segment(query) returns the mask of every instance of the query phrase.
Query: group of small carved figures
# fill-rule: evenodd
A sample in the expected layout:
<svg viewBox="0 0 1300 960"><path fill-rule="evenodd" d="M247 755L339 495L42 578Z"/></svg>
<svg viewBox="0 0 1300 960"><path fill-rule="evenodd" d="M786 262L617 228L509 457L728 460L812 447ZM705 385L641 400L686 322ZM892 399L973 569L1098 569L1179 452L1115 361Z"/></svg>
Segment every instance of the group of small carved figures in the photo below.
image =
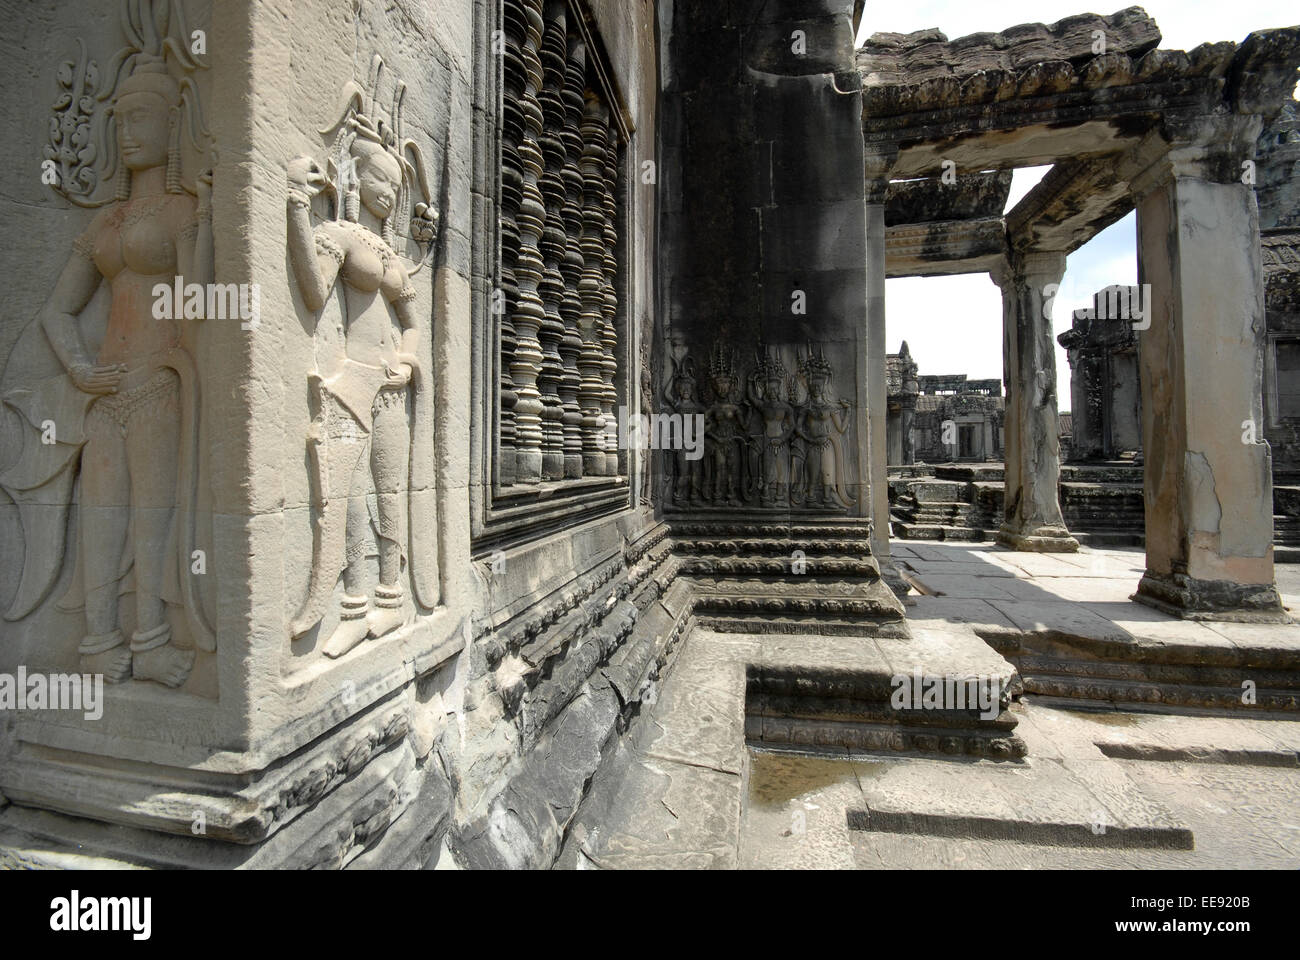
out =
<svg viewBox="0 0 1300 960"><path fill-rule="evenodd" d="M673 506L735 507L788 505L811 509L845 509L857 502L849 487L843 439L851 421L851 403L831 397L833 370L823 351L810 346L798 355L797 371L791 375L777 352L760 344L753 366L743 381L737 371L737 350L719 342L711 352L707 376L701 391L693 357L674 358L661 398L666 409L680 417L703 416L704 456L692 459L684 448L664 451L665 496Z"/></svg>

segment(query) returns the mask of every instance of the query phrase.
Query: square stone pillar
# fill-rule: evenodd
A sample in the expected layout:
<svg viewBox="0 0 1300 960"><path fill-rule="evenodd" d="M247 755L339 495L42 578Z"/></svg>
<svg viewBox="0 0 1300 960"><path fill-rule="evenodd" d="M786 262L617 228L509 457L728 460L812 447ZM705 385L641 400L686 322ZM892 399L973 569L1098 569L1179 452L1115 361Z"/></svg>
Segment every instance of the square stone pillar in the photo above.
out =
<svg viewBox="0 0 1300 960"><path fill-rule="evenodd" d="M1079 545L1066 529L1060 509L1058 487L1060 466L1055 362L1050 311L1053 298L1065 271L1065 254L1056 252L1032 252L1012 255L1007 265L992 276L1003 292L1004 374L1006 385L1004 522L996 536L997 542L1016 550L1043 552L1075 552Z"/></svg>
<svg viewBox="0 0 1300 960"><path fill-rule="evenodd" d="M865 158L866 189L867 335L866 372L869 412L870 511L873 518L873 546L883 577L898 594L906 593L906 587L892 560L890 549L890 511L888 494L887 393L886 364L886 302L885 195L889 180L888 172L896 158L896 153L870 155ZM909 444L910 420L905 413L903 424L903 441L905 450Z"/></svg>
<svg viewBox="0 0 1300 960"><path fill-rule="evenodd" d="M1137 204L1139 283L1150 284L1150 328L1139 333L1145 482L1147 569L1134 599L1188 619L1287 622L1273 578L1271 450L1263 438L1261 386L1265 319L1257 204L1253 188L1236 181L1214 183L1195 148L1176 148L1131 181ZM1241 169L1218 164L1215 169Z"/></svg>

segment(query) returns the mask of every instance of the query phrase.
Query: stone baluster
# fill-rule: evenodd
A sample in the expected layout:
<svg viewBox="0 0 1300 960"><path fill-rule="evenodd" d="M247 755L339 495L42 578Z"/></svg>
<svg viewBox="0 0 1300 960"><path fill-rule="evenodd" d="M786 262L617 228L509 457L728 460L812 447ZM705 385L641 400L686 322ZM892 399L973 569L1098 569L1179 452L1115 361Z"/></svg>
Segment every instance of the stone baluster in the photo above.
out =
<svg viewBox="0 0 1300 960"><path fill-rule="evenodd" d="M523 175L518 150L523 133L523 115L520 103L526 79L522 52L527 30L522 0L506 0L504 7L505 32L502 148L501 223L501 260L500 295L493 299L494 307L500 314L500 419L499 426L498 481L503 486L513 485L515 476L515 410L517 395L511 374L516 342L513 318L518 298L518 288L515 276L519 247L519 232L516 218L522 198Z"/></svg>
<svg viewBox="0 0 1300 960"><path fill-rule="evenodd" d="M583 416L582 423L584 474L594 476L608 476L608 463L605 451L603 400L605 395L602 329L604 305L604 202L606 109L594 92L588 89L585 94L585 106L581 130L584 146L581 164L584 189L582 247L584 266L579 288L582 305L580 321L583 342L579 362L581 375L580 400Z"/></svg>
<svg viewBox="0 0 1300 960"><path fill-rule="evenodd" d="M578 287L585 267L581 246L583 193L583 178L580 166L583 150L581 131L584 109L586 50L581 38L575 33L568 38L565 84L562 93L565 115L562 137L566 152L562 175L565 191L562 213L565 226L566 247L561 268L564 281L564 290L560 310L564 325L564 333L559 345L563 368L559 389L563 407L564 477L579 478L583 475L582 413L578 400L581 381L578 364L583 342L578 326L583 307Z"/></svg>
<svg viewBox="0 0 1300 960"><path fill-rule="evenodd" d="M546 210L546 221L542 237L543 275L540 288L545 314L539 333L543 358L539 385L543 406L542 477L546 480L561 480L564 476L563 404L558 392L564 369L558 346L566 331L559 307L565 293L565 282L559 266L567 247L566 229L562 216L565 188L562 172L567 152L562 136L565 119L563 92L566 76L567 45L565 0L547 0L541 55L544 83L539 97L544 119L541 146L545 162L541 184Z"/></svg>
<svg viewBox="0 0 1300 960"><path fill-rule="evenodd" d="M542 0L525 0L523 9L527 19L526 40L521 50L527 78L520 104L524 120L524 132L518 151L523 171L522 199L517 217L520 237L519 253L515 271L519 292L513 320L517 341L510 370L519 396L515 405L516 483L537 483L541 480L543 434L541 413L544 405L537 385L543 358L538 334L546 315L539 291L543 270L540 243L545 224L546 212L539 184L543 166L543 157L539 141L543 131L543 115L537 96L542 84L540 49L543 31Z"/></svg>
<svg viewBox="0 0 1300 960"><path fill-rule="evenodd" d="M608 424L615 417L618 395L615 383L619 365L617 361L618 340L617 321L619 302L617 283L618 262L617 257L617 159L619 139L618 128L611 122L606 132L604 176L603 181L604 236L605 244L602 265L603 274L602 341L603 365L602 378L604 385L602 408ZM619 449L611 448L606 450L608 475L617 476L621 474Z"/></svg>

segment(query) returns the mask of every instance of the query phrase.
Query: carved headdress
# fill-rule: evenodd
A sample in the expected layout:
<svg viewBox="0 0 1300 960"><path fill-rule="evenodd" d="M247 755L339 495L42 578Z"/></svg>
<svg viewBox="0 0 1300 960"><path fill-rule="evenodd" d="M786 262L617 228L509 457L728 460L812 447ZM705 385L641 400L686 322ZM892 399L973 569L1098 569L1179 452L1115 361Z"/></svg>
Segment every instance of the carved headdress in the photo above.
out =
<svg viewBox="0 0 1300 960"><path fill-rule="evenodd" d="M787 371L778 353L761 343L756 353L757 362L754 371L754 377L762 381L775 380L786 381Z"/></svg>
<svg viewBox="0 0 1300 960"><path fill-rule="evenodd" d="M829 383L833 378L833 367L824 355L824 348L814 348L810 342L807 354L800 354L799 365L800 375L805 382L810 384L817 380L823 380Z"/></svg>
<svg viewBox="0 0 1300 960"><path fill-rule="evenodd" d="M735 380L736 354L734 348L729 348L721 343L716 343L711 352L709 370L710 380L725 376Z"/></svg>
<svg viewBox="0 0 1300 960"><path fill-rule="evenodd" d="M356 221L359 215L359 180L356 165L371 153L382 151L392 158L401 170L401 187L394 210L383 223L383 240L397 251L397 239L408 235L427 248L431 247L437 229L439 214L432 204L423 156L415 141L403 136L403 105L407 86L399 80L395 85L388 117L381 116L379 91L385 65L378 53L372 58L367 90L352 80L345 85L339 120L319 132L324 136L335 134L329 153L329 179L336 193L335 218ZM411 209L412 194L420 198Z"/></svg>
<svg viewBox="0 0 1300 960"><path fill-rule="evenodd" d="M72 203L89 209L129 197L130 175L118 156L115 109L118 101L127 94L145 92L159 95L174 113L170 131L166 188L170 193L193 192L182 180L182 131L187 132L190 148L201 153L207 150L208 135L193 74L208 67L201 54L194 54L181 0L122 0L120 22L127 41L102 73L97 62L87 56L84 42L78 40L78 58L61 63L58 73L59 96L52 106L50 141L44 149L45 159L55 164L58 176L52 187ZM107 194L99 187L112 182L113 191Z"/></svg>

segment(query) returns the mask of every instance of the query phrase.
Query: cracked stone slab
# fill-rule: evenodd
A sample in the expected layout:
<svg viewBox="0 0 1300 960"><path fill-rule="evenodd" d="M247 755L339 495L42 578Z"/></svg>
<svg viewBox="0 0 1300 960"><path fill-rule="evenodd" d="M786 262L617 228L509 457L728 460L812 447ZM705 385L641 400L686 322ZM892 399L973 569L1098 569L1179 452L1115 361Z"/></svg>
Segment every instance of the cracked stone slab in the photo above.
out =
<svg viewBox="0 0 1300 960"><path fill-rule="evenodd" d="M1005 615L983 599L969 599L927 596L920 596L909 612L909 620L915 630L919 625L932 622L1012 629L1014 625Z"/></svg>
<svg viewBox="0 0 1300 960"><path fill-rule="evenodd" d="M1009 600L1014 598L1004 585L1013 581L991 576L954 575L940 574L925 574L915 578L927 594L951 598L966 599Z"/></svg>
<svg viewBox="0 0 1300 960"><path fill-rule="evenodd" d="M1039 843L1062 846L1192 848L1192 833L1162 805L1141 793L1114 765L1105 760L1047 761L1029 768L963 769L961 764L916 760L904 766L896 762L881 761L885 768L861 779L866 808L846 811L852 829ZM1092 763L1110 766L1093 769Z"/></svg>

